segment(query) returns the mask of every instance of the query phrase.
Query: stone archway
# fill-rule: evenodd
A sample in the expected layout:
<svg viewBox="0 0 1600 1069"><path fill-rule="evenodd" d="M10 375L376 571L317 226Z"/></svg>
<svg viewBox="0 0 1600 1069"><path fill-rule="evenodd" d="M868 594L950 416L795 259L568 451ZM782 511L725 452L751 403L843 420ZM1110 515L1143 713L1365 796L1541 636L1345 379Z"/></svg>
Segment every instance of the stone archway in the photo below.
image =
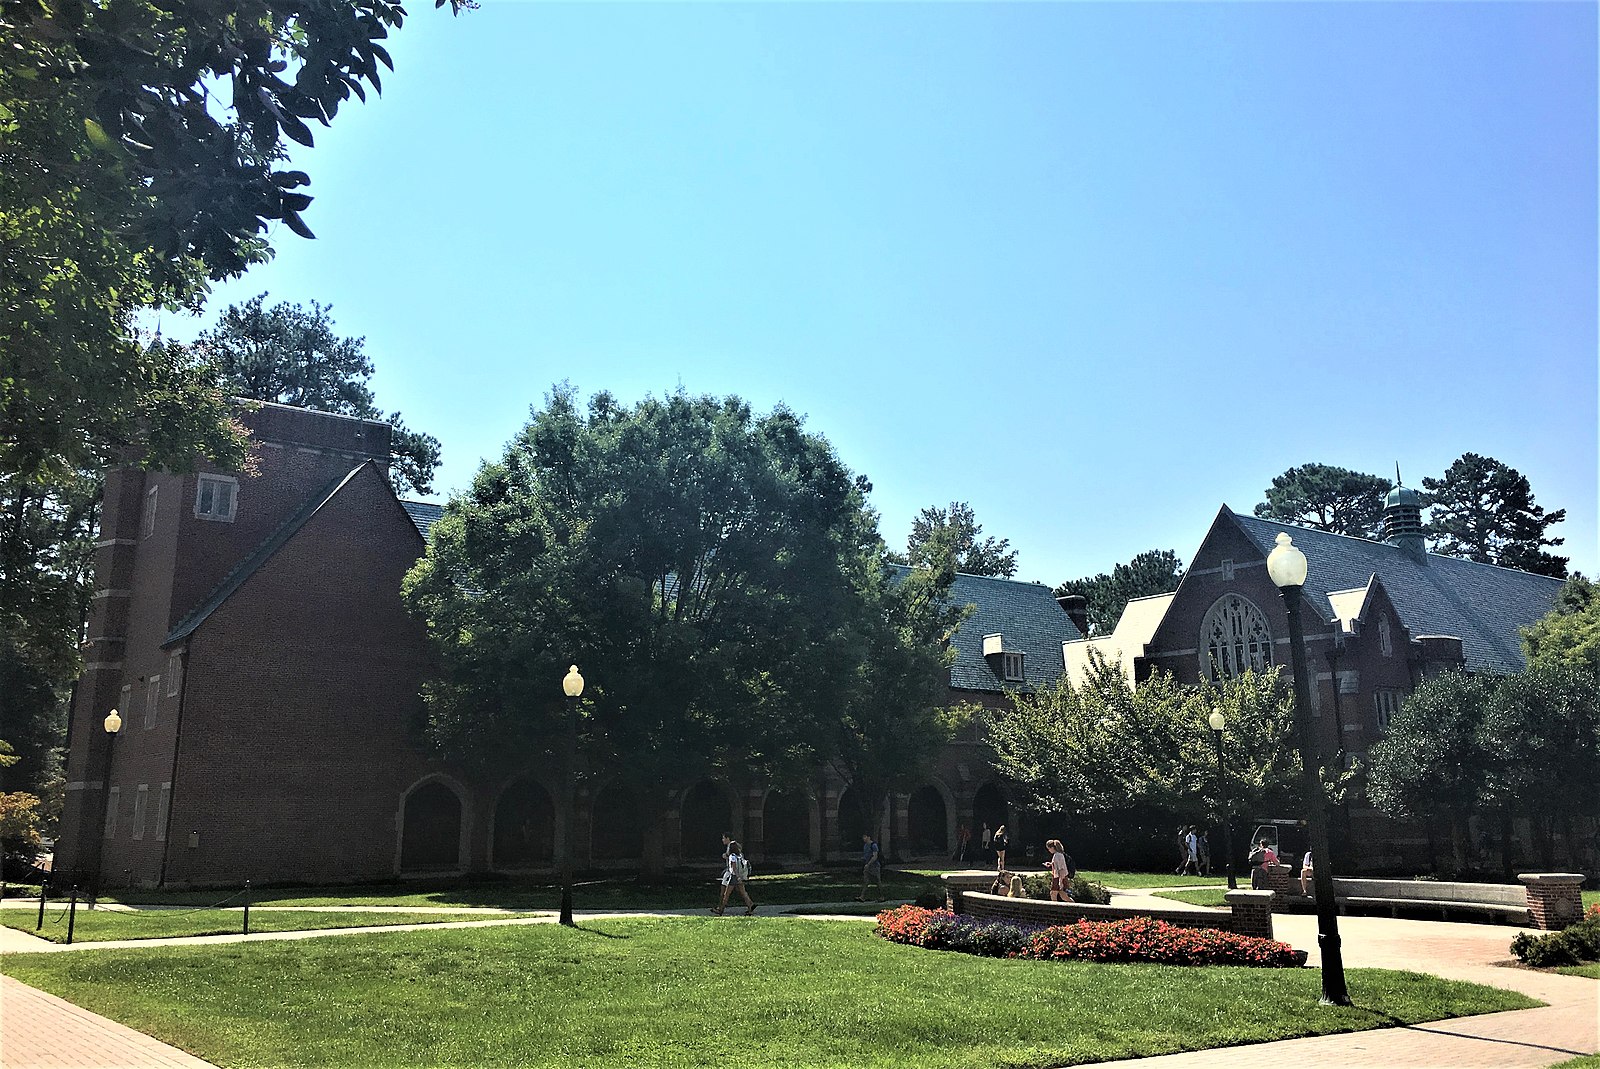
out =
<svg viewBox="0 0 1600 1069"><path fill-rule="evenodd" d="M1011 818L1009 807L1004 795L997 784L990 782L981 786L974 796L972 810L973 843L976 849L982 849L982 828L986 823L991 833L1001 826L1009 823ZM1017 829L1007 829L1013 833Z"/></svg>
<svg viewBox="0 0 1600 1069"><path fill-rule="evenodd" d="M403 798L402 828L399 869L402 874L462 870L462 843L463 809L461 796L444 781L435 779L414 786Z"/></svg>
<svg viewBox="0 0 1600 1069"><path fill-rule="evenodd" d="M518 777L502 791L495 807L492 843L491 866L498 870L547 867L554 863L555 813L553 801L548 791L530 777Z"/></svg>
<svg viewBox="0 0 1600 1069"><path fill-rule="evenodd" d="M597 860L642 860L646 820L640 792L624 783L612 783L593 797L591 829L591 857Z"/></svg>
<svg viewBox="0 0 1600 1069"><path fill-rule="evenodd" d="M725 833L737 839L740 832L733 822L733 806L729 792L713 781L703 780L685 793L679 808L680 836L680 856L686 862L719 861L722 854L721 836Z"/></svg>
<svg viewBox="0 0 1600 1069"><path fill-rule="evenodd" d="M860 853L862 846L862 834L870 831L875 837L878 833L872 822L865 818L858 803L859 796L855 788L847 788L839 797L837 811L838 846L848 856Z"/></svg>
<svg viewBox="0 0 1600 1069"><path fill-rule="evenodd" d="M764 851L767 856L809 856L811 851L811 801L799 791L774 789L768 792L763 804L763 821L765 836Z"/></svg>
<svg viewBox="0 0 1600 1069"><path fill-rule="evenodd" d="M943 794L932 784L921 787L911 794L907 804L907 829L909 853L917 855L936 855L944 858L950 854L948 809Z"/></svg>

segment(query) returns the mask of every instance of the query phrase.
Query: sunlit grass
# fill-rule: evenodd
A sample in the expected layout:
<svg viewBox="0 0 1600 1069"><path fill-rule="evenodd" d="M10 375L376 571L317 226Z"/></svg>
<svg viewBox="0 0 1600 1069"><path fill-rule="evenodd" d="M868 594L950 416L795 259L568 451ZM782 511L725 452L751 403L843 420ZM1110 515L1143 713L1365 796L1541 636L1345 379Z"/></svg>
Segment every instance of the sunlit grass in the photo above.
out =
<svg viewBox="0 0 1600 1069"><path fill-rule="evenodd" d="M74 943L230 934L242 932L243 910L229 909L116 911L80 908L72 922ZM508 918L535 914L494 915L449 913L366 912L351 910L305 911L251 910L250 932L270 932L436 923ZM31 911L7 910L0 917L3 925L56 943L66 942L69 919L63 909L47 908L46 924L36 931L37 915Z"/></svg>

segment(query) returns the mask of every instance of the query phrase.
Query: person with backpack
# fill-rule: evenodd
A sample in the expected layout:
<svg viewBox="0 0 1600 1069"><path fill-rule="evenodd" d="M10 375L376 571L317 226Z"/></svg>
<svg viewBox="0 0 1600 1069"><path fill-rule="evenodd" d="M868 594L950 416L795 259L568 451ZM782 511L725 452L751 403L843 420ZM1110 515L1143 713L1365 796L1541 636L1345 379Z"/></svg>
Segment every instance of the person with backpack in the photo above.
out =
<svg viewBox="0 0 1600 1069"><path fill-rule="evenodd" d="M755 913L756 907L746 888L749 872L748 863L743 856L738 841L729 841L728 846L727 861L722 880L721 898L718 906L712 910L713 915L723 916L731 892L736 888L746 904L745 916L749 916Z"/></svg>
<svg viewBox="0 0 1600 1069"><path fill-rule="evenodd" d="M1252 866L1251 873L1252 890L1270 889L1269 866L1277 864L1278 860L1277 853L1270 847L1268 839L1262 838L1249 856L1248 863Z"/></svg>
<svg viewBox="0 0 1600 1069"><path fill-rule="evenodd" d="M863 880L860 901L866 901L866 894L869 881L876 881L877 895L879 902L883 899L881 855L881 848L869 833L862 834L863 848Z"/></svg>

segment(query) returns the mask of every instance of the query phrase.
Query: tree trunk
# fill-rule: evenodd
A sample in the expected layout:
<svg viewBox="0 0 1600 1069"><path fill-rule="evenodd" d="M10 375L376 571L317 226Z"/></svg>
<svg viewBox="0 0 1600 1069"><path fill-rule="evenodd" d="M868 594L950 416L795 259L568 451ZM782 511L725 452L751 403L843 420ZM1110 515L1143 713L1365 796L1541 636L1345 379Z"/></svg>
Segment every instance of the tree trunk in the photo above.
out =
<svg viewBox="0 0 1600 1069"><path fill-rule="evenodd" d="M1514 825L1514 813L1510 804L1503 804L1500 811L1499 838L1502 880L1507 883L1513 882L1513 864L1512 845Z"/></svg>
<svg viewBox="0 0 1600 1069"><path fill-rule="evenodd" d="M1452 857L1453 868L1449 874L1453 877L1458 876L1466 869L1467 846L1466 839L1469 833L1464 816L1452 813L1449 819Z"/></svg>

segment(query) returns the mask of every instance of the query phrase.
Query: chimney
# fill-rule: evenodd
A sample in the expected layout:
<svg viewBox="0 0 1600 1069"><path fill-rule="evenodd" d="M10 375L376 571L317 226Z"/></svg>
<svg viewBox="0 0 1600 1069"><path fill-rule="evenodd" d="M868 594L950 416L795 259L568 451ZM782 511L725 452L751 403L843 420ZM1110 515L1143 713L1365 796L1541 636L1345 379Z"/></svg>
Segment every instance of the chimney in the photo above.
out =
<svg viewBox="0 0 1600 1069"><path fill-rule="evenodd" d="M1056 596L1057 602L1069 617L1083 637L1088 637L1089 633L1087 615L1087 600L1085 596L1073 594Z"/></svg>

